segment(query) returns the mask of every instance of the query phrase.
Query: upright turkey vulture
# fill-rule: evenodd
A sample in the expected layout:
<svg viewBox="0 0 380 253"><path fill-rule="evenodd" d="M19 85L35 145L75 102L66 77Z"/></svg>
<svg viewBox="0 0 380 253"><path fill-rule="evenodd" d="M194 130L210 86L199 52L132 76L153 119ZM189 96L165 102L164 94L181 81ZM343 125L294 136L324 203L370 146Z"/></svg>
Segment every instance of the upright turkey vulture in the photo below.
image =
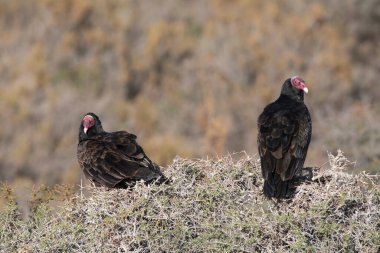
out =
<svg viewBox="0 0 380 253"><path fill-rule="evenodd" d="M123 131L112 132L108 133L103 130L99 117L93 113L87 113L81 122L79 130L79 141L77 149L77 155L79 163L87 178L97 186L105 186L111 188L127 188L139 180L143 180L146 182L165 182L167 179L161 172L158 166L149 159L136 141L137 137L133 134Z"/></svg>
<svg viewBox="0 0 380 253"><path fill-rule="evenodd" d="M258 119L258 149L261 161L262 174L265 180L263 190L266 197L283 198L291 197L291 184L292 180L301 173L306 156L311 137L312 127L311 118L308 110L304 102L304 93L308 93L308 89L302 79L298 75L286 80L282 86L281 94L277 100L266 106L264 110Z"/></svg>

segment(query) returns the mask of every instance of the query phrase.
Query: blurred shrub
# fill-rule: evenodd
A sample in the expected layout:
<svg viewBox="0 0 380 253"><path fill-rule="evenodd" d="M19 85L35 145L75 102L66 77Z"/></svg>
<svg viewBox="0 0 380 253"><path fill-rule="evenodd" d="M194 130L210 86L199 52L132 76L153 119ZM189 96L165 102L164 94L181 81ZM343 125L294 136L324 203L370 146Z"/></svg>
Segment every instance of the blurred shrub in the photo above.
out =
<svg viewBox="0 0 380 253"><path fill-rule="evenodd" d="M13 180L18 176L24 175L35 182L50 184L61 182L79 183L80 170L76 175L76 147L79 123L84 113L91 111L101 116L105 129L111 131L123 129L135 133L152 159L163 165L170 164L176 154L191 156L217 155L243 150L252 154L256 153L256 119L265 105L277 97L284 79L295 74L302 76L310 85L310 93L305 97L313 118L313 136L307 164L320 164L325 152L340 147L359 163L357 168L366 168L375 171L379 168L379 155L376 146L378 134L376 123L380 121L379 90L376 85L380 68L378 40L378 0L350 0L338 3L326 0L306 2L299 0L293 2L275 1L268 2L239 0L235 1L147 1L56 1L46 0L35 2L17 0L0 2L0 111L0 180Z"/></svg>

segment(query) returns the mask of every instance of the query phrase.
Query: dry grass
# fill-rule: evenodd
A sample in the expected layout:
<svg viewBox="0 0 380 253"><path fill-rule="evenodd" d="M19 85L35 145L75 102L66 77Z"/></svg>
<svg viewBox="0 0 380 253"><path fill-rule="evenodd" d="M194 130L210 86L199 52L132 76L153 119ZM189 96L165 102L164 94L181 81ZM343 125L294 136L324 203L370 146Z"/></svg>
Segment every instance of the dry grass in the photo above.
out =
<svg viewBox="0 0 380 253"><path fill-rule="evenodd" d="M215 160L190 160L178 158L165 171L173 180L172 185L148 186L139 183L132 191L124 190L108 190L101 188L89 188L89 197L81 193L58 204L52 200L44 200L39 193L31 214L28 219L22 219L17 205L13 200L9 189L2 187L8 203L0 216L0 252L280 252L284 251L303 252L375 252L380 249L380 187L371 176L364 173L353 175L347 174L344 169L351 164L339 150L337 156L329 155L329 166L316 171L313 180L298 187L298 192L293 200L280 202L266 200L261 193L262 183L257 157L245 157L235 162L231 155Z"/></svg>

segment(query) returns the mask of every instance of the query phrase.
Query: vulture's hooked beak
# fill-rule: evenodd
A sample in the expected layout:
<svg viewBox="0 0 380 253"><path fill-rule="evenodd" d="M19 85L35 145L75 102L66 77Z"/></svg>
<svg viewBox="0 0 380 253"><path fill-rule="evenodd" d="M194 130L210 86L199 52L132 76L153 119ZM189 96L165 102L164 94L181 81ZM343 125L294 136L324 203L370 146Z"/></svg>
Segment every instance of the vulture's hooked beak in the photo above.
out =
<svg viewBox="0 0 380 253"><path fill-rule="evenodd" d="M303 90L307 95L308 91L308 88L305 86L303 89Z"/></svg>
<svg viewBox="0 0 380 253"><path fill-rule="evenodd" d="M88 122L86 120L83 125L84 130L83 128L83 130L86 135L87 133L87 132L90 126Z"/></svg>

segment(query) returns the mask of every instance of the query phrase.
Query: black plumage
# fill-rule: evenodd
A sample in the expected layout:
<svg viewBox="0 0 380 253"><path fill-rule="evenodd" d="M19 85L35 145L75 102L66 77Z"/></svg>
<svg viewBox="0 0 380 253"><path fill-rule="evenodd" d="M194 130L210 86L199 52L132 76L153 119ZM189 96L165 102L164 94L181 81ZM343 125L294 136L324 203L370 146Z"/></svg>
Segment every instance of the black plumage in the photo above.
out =
<svg viewBox="0 0 380 253"><path fill-rule="evenodd" d="M258 147L261 163L262 174L264 178L264 193L267 197L282 198L291 197L292 180L298 176L303 167L311 137L312 129L312 124L310 114L304 102L304 93L308 92L305 82L297 76L285 80L279 98L271 104L267 105L258 119Z"/></svg>
<svg viewBox="0 0 380 253"><path fill-rule="evenodd" d="M136 135L124 131L112 132L105 132L102 127L101 122L98 116L92 113L87 113L81 122L79 130L79 141L77 149L77 154L79 163L87 178L97 186L105 186L111 188L126 188L134 184L137 180L142 180L148 183L153 181L158 182L167 182L166 178L161 172L159 166L152 162L147 156L141 147L136 141Z"/></svg>

